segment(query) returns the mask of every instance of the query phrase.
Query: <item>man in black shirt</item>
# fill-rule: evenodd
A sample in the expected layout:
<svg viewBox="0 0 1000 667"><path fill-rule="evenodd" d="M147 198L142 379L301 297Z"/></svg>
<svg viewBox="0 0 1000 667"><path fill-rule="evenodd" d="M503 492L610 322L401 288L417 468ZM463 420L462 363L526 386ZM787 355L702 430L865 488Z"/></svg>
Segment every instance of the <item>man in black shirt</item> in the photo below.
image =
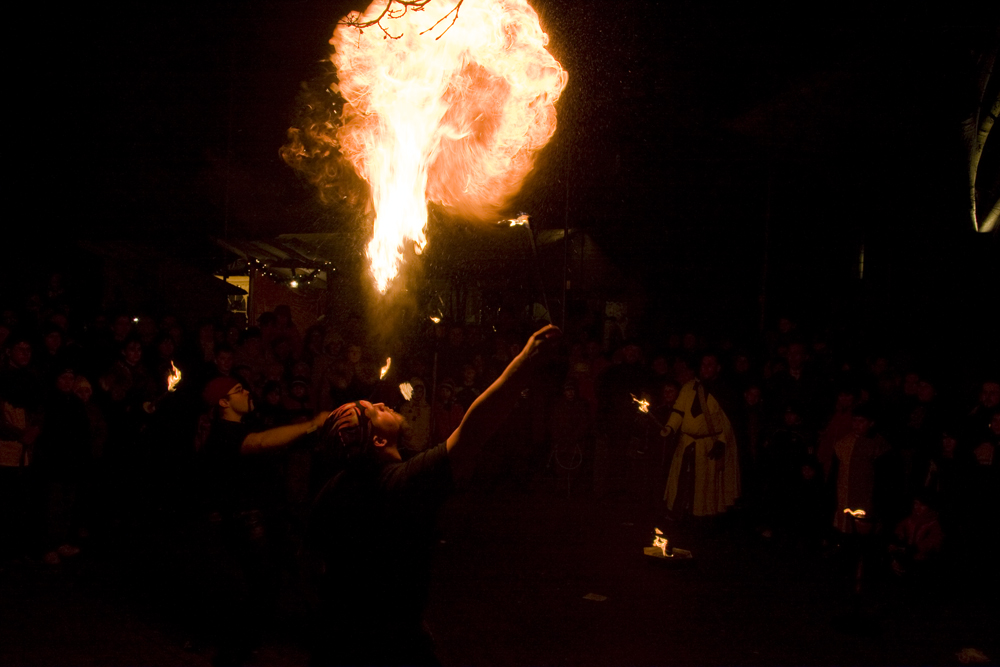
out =
<svg viewBox="0 0 1000 667"><path fill-rule="evenodd" d="M307 422L257 432L243 419L254 409L250 395L238 379L223 376L210 381L203 392L204 400L213 407L214 414L209 434L199 452L204 508L220 551L208 559L221 570L214 578L218 588L212 597L219 608L214 615L218 628L218 651L213 662L218 665L238 665L247 660L268 616L275 607L280 576L276 565L275 542L272 537L286 490L279 475L283 467L275 455L285 446L319 428L332 413L324 412Z"/></svg>
<svg viewBox="0 0 1000 667"><path fill-rule="evenodd" d="M422 614L427 600L436 514L456 484L471 478L478 450L510 413L533 370L561 333L551 325L536 332L499 378L474 401L457 429L443 442L402 462L399 452L399 437L404 418L383 405L361 401L340 406L327 423L328 434L341 444L347 459L345 469L328 483L317 499L313 522L316 542L323 559L324 569L320 588L322 606L312 664L391 665L418 665L437 664L430 638L422 627Z"/></svg>

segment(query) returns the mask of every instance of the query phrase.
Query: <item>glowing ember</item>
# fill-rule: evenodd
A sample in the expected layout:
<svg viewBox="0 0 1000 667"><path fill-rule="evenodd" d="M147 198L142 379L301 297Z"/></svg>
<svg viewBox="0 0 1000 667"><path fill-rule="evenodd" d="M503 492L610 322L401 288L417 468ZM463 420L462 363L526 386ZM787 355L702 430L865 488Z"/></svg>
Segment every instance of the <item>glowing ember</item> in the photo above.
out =
<svg viewBox="0 0 1000 667"><path fill-rule="evenodd" d="M637 404L639 411L648 414L649 412L649 401L645 399L639 399L632 394L632 401Z"/></svg>
<svg viewBox="0 0 1000 667"><path fill-rule="evenodd" d="M385 377L391 365L391 357L386 359L386 364L381 368L380 375L380 380Z"/></svg>
<svg viewBox="0 0 1000 667"><path fill-rule="evenodd" d="M182 375L179 369L174 365L173 361L171 361L172 372L167 379L167 391L171 392L175 391L177 385L180 381Z"/></svg>
<svg viewBox="0 0 1000 667"><path fill-rule="evenodd" d="M527 214L521 214L516 218L503 221L504 222L508 222L510 227L517 226L524 226L530 224L530 216Z"/></svg>
<svg viewBox="0 0 1000 667"><path fill-rule="evenodd" d="M431 316L429 320L435 324L437 324L441 322L441 317L437 316Z"/></svg>
<svg viewBox="0 0 1000 667"><path fill-rule="evenodd" d="M445 3L401 11L395 7L374 27L363 30L350 25L376 19L386 8L387 0L377 0L362 14L352 13L336 27L331 41L339 85L333 89L346 100L335 137L316 129L312 138L329 146L332 160L339 151L370 186L375 215L374 236L366 249L377 287L383 294L398 271L405 242L410 239L419 254L426 244L427 201L437 202L454 215L485 220L496 219L497 212L518 189L533 165L535 155L550 139L556 127L555 103L567 83L567 74L545 48L548 41L535 11L523 0L464 0L454 25L446 20L434 25L451 4Z"/></svg>
<svg viewBox="0 0 1000 667"><path fill-rule="evenodd" d="M668 540L664 537L662 531L658 528L654 528L655 533L652 547L660 548L664 556L667 556Z"/></svg>
<svg viewBox="0 0 1000 667"><path fill-rule="evenodd" d="M866 513L865 510L861 509L854 510L849 508L846 508L842 511L846 514L850 515L856 519L862 519L866 517Z"/></svg>
<svg viewBox="0 0 1000 667"><path fill-rule="evenodd" d="M411 400L413 389L411 384L407 382L399 384L399 390L404 399L408 401Z"/></svg>

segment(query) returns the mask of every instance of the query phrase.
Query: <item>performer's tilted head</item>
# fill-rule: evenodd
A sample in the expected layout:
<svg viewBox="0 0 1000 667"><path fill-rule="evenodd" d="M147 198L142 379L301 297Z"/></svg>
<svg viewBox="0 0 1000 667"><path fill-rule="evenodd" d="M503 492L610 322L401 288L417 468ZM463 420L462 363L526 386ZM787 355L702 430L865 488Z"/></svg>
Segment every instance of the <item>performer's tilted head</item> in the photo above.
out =
<svg viewBox="0 0 1000 667"><path fill-rule="evenodd" d="M340 446L342 453L349 460L366 453L385 455L396 459L400 458L398 444L405 422L404 417L381 403L372 404L368 401L357 401L344 404L331 413L324 426L322 436L325 441L331 440Z"/></svg>

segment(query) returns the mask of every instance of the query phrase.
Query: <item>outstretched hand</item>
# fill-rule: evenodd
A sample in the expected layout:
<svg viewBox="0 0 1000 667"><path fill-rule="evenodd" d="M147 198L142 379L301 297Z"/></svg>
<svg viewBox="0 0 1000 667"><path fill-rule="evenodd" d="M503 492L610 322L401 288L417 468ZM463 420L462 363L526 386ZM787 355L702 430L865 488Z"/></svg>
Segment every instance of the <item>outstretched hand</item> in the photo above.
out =
<svg viewBox="0 0 1000 667"><path fill-rule="evenodd" d="M555 348L557 340L562 336L561 330L553 324L549 324L536 332L530 337L521 353L527 359L533 359L540 356L545 357L549 356Z"/></svg>

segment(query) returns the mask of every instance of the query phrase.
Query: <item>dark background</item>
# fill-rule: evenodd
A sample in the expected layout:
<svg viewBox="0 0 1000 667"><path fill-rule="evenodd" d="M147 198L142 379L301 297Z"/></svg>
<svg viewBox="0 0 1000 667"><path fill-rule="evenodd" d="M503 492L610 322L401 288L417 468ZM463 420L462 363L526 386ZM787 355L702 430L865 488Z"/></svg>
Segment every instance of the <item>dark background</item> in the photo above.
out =
<svg viewBox="0 0 1000 667"><path fill-rule="evenodd" d="M535 0L553 52L571 76L559 106L559 128L511 211L529 211L538 229L582 226L620 266L640 278L651 296L651 311L706 327L757 329L763 292L768 319L783 313L855 324L897 335L936 340L941 332L985 342L982 315L996 271L997 235L973 235L965 208L965 166L959 126L972 94L973 52L997 39L997 7L969 3L915 2L866 7L857 5ZM24 86L14 133L20 164L13 193L33 203L9 228L30 240L10 265L19 276L44 268L38 258L66 257L57 250L77 238L130 238L153 244L185 258L210 263L222 257L209 237L265 238L288 232L337 231L352 223L319 206L311 189L278 158L302 82L318 76L336 20L360 3L254 0L235 2L37 6L38 21L25 22ZM987 144L979 180L996 179L998 159ZM865 245L865 279L859 279L858 259Z"/></svg>

